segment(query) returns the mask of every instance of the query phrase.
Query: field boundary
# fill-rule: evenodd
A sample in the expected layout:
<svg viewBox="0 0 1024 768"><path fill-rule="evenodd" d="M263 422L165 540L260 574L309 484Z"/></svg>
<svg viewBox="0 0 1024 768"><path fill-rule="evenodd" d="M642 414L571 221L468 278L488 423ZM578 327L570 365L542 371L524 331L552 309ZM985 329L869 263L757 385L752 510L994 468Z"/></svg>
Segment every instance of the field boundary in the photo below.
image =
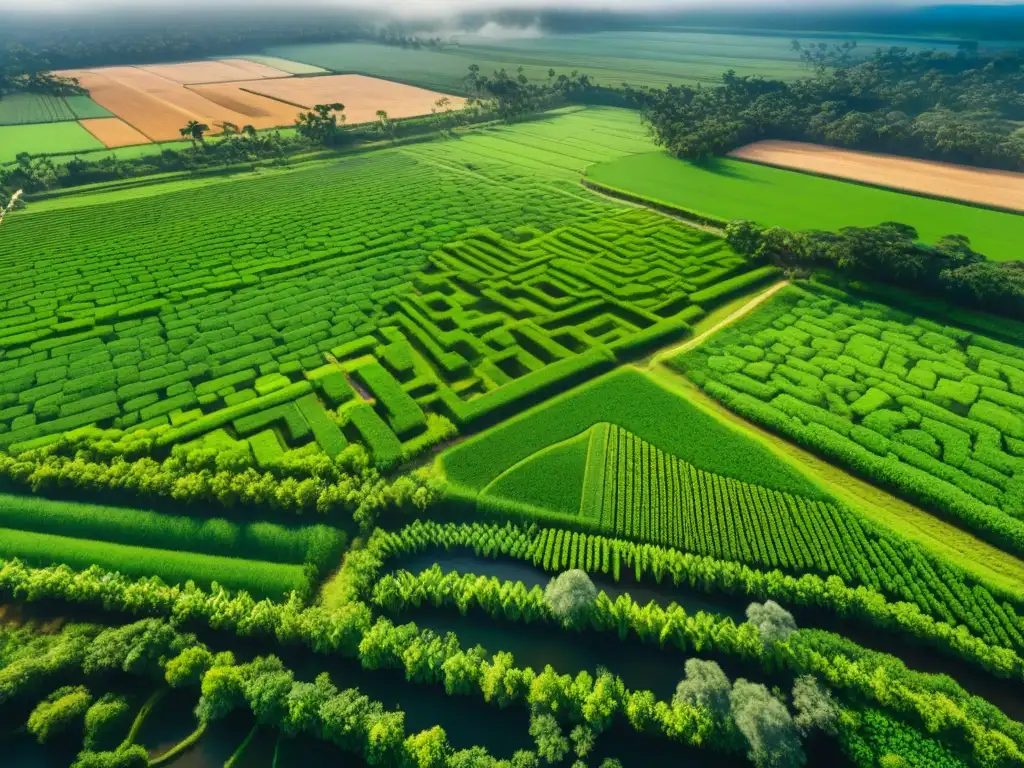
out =
<svg viewBox="0 0 1024 768"><path fill-rule="evenodd" d="M728 157L733 160L825 179L886 191L894 192L928 199L1001 213L1019 216L1024 216L1024 210L1006 207L937 194L895 185L886 185L823 172L809 170L777 163L734 155L730 153ZM893 155L899 159L920 160L924 159ZM836 149L844 149L827 145L820 145ZM979 170L993 170L983 168L979 167Z"/></svg>
<svg viewBox="0 0 1024 768"><path fill-rule="evenodd" d="M742 431L784 461L801 470L811 482L873 521L914 541L928 550L982 580L1019 594L1024 594L1024 562L952 523L942 519L838 467L780 435L745 419L709 396L686 377L659 363L648 371L657 381L707 414Z"/></svg>
<svg viewBox="0 0 1024 768"><path fill-rule="evenodd" d="M698 346L720 330L729 325L741 319L786 286L790 285L790 281L784 279L774 284L765 290L753 297L738 309L708 329L676 346L663 349L655 355L651 361L650 365L659 365L664 359L687 351Z"/></svg>
<svg viewBox="0 0 1024 768"><path fill-rule="evenodd" d="M691 225L696 225L720 235L729 221L677 206L651 198L647 198L630 192L606 185L583 176L580 181L583 187L602 195L638 205L672 217Z"/></svg>

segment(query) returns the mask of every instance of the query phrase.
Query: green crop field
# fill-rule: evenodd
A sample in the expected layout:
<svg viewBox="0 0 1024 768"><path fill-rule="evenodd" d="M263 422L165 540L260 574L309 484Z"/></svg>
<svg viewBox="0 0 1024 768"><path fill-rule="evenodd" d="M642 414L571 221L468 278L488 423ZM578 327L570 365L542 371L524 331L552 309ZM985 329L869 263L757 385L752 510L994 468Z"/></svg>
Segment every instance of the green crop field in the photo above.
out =
<svg viewBox="0 0 1024 768"><path fill-rule="evenodd" d="M994 260L1019 260L1018 243L1024 242L1024 216L990 210L890 191L729 159L719 159L705 166L686 162L661 152L588 167L587 177L603 185L720 219L747 219L794 230L817 229L833 230L846 226L872 226L888 220L913 225L925 241L934 241L945 234L966 234L974 248Z"/></svg>
<svg viewBox="0 0 1024 768"><path fill-rule="evenodd" d="M44 567L53 564L63 564L82 571L94 565L133 578L156 576L168 584L183 584L190 580L207 588L214 583L233 590L244 590L258 598L279 599L290 591L301 589L306 579L301 566L128 545L80 538L7 529L0 529L0 558L15 558L34 566Z"/></svg>
<svg viewBox="0 0 1024 768"><path fill-rule="evenodd" d="M731 161L698 168L660 153L634 110L573 106L507 123L487 122L295 154L221 172L136 175L61 189L9 212L0 225L0 700L5 765L121 766L198 763L359 764L416 768L568 765L604 768L674 765L870 768L1016 768L1024 756L1024 323L902 289L847 280L822 269L810 277L749 256L743 242L642 198L722 219L739 217L801 229L907 220L927 239L961 231L990 256L1007 259L1020 236L1016 217ZM584 71L603 82L711 82L724 67L787 78L801 74L785 34L738 35L668 30L510 39L463 38L442 50L357 43L281 46L251 59L297 73L355 70L455 92L468 64ZM77 123L0 126L36 152L89 152L45 138ZM106 150L130 159L189 143ZM93 103L75 96L61 101L75 116L89 114Z"/></svg>
<svg viewBox="0 0 1024 768"><path fill-rule="evenodd" d="M879 305L787 288L757 311L674 363L716 398L751 419L781 433L872 480L959 521L1000 546L1019 555L1024 552L1024 525L1019 517L1024 504L1024 357L1019 348L983 335L940 324Z"/></svg>
<svg viewBox="0 0 1024 768"><path fill-rule="evenodd" d="M618 86L625 82L634 86L662 87L671 83L719 83L723 72L733 68L737 73L792 80L808 73L789 46L793 36L810 43L824 39L796 33L769 36L708 33L680 29L657 31L617 32L504 39L460 36L440 50L403 48L367 43L336 43L277 46L267 49L269 54L339 72L354 72L396 80L451 93L464 92L464 78L471 63L479 66L485 75L502 68L512 71L521 65L532 80L546 81L550 67L563 75L575 70L587 73L597 83ZM955 45L939 40L928 41L851 35L866 56L877 48L900 45L915 49L930 47L955 50Z"/></svg>
<svg viewBox="0 0 1024 768"><path fill-rule="evenodd" d="M569 392L445 452L439 462L461 497L473 500L481 512L527 520L539 519L675 548L727 561L798 573L835 574L848 584L863 584L895 599L908 601L941 620L964 622L996 644L1024 648L1016 613L1024 603L991 612L986 598L972 592L972 579L829 498L828 494L741 432L723 424L636 369L624 369ZM954 601L937 599L949 587L957 596Z"/></svg>
<svg viewBox="0 0 1024 768"><path fill-rule="evenodd" d="M76 122L52 122L44 124L0 125L0 162L14 161L19 154L26 153L34 155L72 153L76 152L103 149L103 144Z"/></svg>
<svg viewBox="0 0 1024 768"><path fill-rule="evenodd" d="M351 441L367 444L383 464L394 463L438 438L444 417L459 428L498 417L516 404L598 372L618 358L682 337L691 320L726 297L706 290L745 272L747 266L719 240L655 215L605 202L573 181L586 163L647 148L635 115L613 109L567 110L549 119L486 131L460 140L380 152L303 170L134 199L129 189L114 202L19 217L5 227L0 262L22 271L2 301L0 444L20 449L41 444L82 426L163 428L158 444L172 446L226 427L252 443L262 465L311 440L333 456ZM360 380L377 401L374 409L332 393L337 367ZM58 276L57 303L30 304L43 273ZM239 212L229 204L244 184L248 206ZM125 223L150 220L145 233L126 228ZM772 276L763 270L750 273L751 283ZM339 423L322 419L324 402ZM385 364L366 365L367 353ZM400 197L403 208L386 208Z"/></svg>
<svg viewBox="0 0 1024 768"><path fill-rule="evenodd" d="M31 93L15 93L0 98L0 126L39 123L50 123L75 120L77 116L63 97Z"/></svg>

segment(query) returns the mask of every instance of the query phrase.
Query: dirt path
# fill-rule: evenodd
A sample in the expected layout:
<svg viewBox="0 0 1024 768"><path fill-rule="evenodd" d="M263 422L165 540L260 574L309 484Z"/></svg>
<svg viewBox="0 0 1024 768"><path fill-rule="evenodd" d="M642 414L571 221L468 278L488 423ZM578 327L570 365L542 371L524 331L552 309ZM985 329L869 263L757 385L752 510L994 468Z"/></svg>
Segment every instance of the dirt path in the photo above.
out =
<svg viewBox="0 0 1024 768"><path fill-rule="evenodd" d="M694 337L676 346L663 350L653 357L648 367L649 373L708 414L741 430L749 437L761 443L775 454L796 467L827 492L872 520L917 542L938 556L943 557L979 578L1020 594L1024 594L1024 562L976 537L972 534L851 474L780 436L734 413L704 392L686 377L667 367L664 361L696 347L723 328L736 322L788 285L790 281L781 281L752 298L723 319Z"/></svg>
<svg viewBox="0 0 1024 768"><path fill-rule="evenodd" d="M759 294L718 323L694 337L674 347L663 350L653 357L651 362L652 366L660 364L664 360L670 358L694 348L702 343L709 337L725 327L737 321L752 311L776 293L790 284L788 280L783 280Z"/></svg>
<svg viewBox="0 0 1024 768"><path fill-rule="evenodd" d="M972 534L853 475L778 435L742 418L705 393L682 375L660 364L651 367L649 373L709 414L744 431L747 436L761 443L776 455L794 465L829 493L874 521L915 541L935 554L945 558L978 577L1019 594L1024 594L1024 562L976 537Z"/></svg>

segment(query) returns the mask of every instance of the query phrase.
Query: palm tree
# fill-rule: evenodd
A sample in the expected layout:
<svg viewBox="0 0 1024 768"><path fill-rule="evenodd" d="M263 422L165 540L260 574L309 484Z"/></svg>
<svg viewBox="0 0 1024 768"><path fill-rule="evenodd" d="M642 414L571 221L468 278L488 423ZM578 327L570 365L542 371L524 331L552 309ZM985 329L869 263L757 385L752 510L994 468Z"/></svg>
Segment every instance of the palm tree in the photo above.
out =
<svg viewBox="0 0 1024 768"><path fill-rule="evenodd" d="M195 120L191 120L179 131L182 137L189 138L192 142L194 146L199 142L204 142L204 136L205 132L209 131L209 126Z"/></svg>

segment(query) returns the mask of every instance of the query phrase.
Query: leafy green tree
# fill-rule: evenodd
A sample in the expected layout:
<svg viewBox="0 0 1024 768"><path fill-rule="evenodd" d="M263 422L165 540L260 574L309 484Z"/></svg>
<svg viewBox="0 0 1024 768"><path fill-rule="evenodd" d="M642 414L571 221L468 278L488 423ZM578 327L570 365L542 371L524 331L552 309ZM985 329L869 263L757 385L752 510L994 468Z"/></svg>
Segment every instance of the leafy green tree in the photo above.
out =
<svg viewBox="0 0 1024 768"><path fill-rule="evenodd" d="M702 707L720 717L728 714L730 706L731 682L716 662L697 659L688 659L685 664L685 677L677 686L673 701L685 703L694 707Z"/></svg>
<svg viewBox="0 0 1024 768"><path fill-rule="evenodd" d="M214 664L213 654L207 649L201 646L195 646L184 650L180 654L166 662L165 669L165 679L171 687L177 689L189 687L198 687L201 682L203 676Z"/></svg>
<svg viewBox="0 0 1024 768"><path fill-rule="evenodd" d="M439 725L409 736L406 740L406 751L411 757L414 768L445 768L448 756L451 750L445 731Z"/></svg>
<svg viewBox="0 0 1024 768"><path fill-rule="evenodd" d="M589 576L583 570L573 569L562 573L552 579L545 590L545 600L553 615L567 626L582 627L591 615L597 595L597 591Z"/></svg>
<svg viewBox="0 0 1024 768"><path fill-rule="evenodd" d="M815 677L810 675L801 675L795 680L792 692L793 706L797 713L794 721L799 731L805 735L816 730L820 730L831 735L836 735L838 728L840 713L839 707L829 691L823 687Z"/></svg>
<svg viewBox="0 0 1024 768"><path fill-rule="evenodd" d="M91 705L84 715L84 745L87 750L111 750L119 744L126 732L130 716L130 708L126 697L107 692Z"/></svg>
<svg viewBox="0 0 1024 768"><path fill-rule="evenodd" d="M331 681L328 673L320 673L312 683L304 682L295 682L287 696L287 713L282 722L282 731L289 736L297 736L302 734L315 732L319 726L321 719L320 709L338 694L338 690Z"/></svg>
<svg viewBox="0 0 1024 768"><path fill-rule="evenodd" d="M85 716L92 702L92 696L84 686L65 686L54 691L36 706L29 716L27 723L27 731L33 735L40 744L47 744L59 737L66 737L69 733L82 728Z"/></svg>
<svg viewBox="0 0 1024 768"><path fill-rule="evenodd" d="M756 626L765 645L782 642L789 638L798 628L792 615L773 600L766 600L763 604L751 603L746 610L746 615L749 622Z"/></svg>
<svg viewBox="0 0 1024 768"><path fill-rule="evenodd" d="M340 124L344 123L346 117L343 113L345 107L342 103L316 104L312 110L300 113L295 122L297 132L302 136L315 143L329 145L336 143L340 129Z"/></svg>
<svg viewBox="0 0 1024 768"><path fill-rule="evenodd" d="M205 143L205 133L210 130L209 126L196 120L189 120L185 126L179 130L181 136L190 140L195 147L199 143Z"/></svg>
<svg viewBox="0 0 1024 768"><path fill-rule="evenodd" d="M71 768L146 768L150 765L148 752L144 746L136 744L119 746L116 750L99 752L88 750L79 753Z"/></svg>
<svg viewBox="0 0 1024 768"><path fill-rule="evenodd" d="M785 705L772 695L765 686L749 682L741 678L735 681L731 695L731 711L737 727L748 742L748 758L759 768L798 768L806 763L806 758L801 745L798 730Z"/></svg>
<svg viewBox="0 0 1024 768"><path fill-rule="evenodd" d="M529 732L535 742L537 754L549 764L558 764L570 753L570 740L566 738L558 721L554 715L548 714L534 714L531 718Z"/></svg>

